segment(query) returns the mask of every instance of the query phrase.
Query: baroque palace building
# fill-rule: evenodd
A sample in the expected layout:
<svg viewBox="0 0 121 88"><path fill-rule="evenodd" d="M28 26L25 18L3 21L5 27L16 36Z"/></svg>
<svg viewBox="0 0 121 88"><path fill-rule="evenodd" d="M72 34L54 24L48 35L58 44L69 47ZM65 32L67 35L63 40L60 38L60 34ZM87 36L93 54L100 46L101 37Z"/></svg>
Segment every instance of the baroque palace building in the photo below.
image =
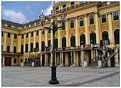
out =
<svg viewBox="0 0 121 88"><path fill-rule="evenodd" d="M56 48L56 55L55 53L56 61L56 65L63 66L88 66L92 63L97 62L95 61L100 60L105 62L109 65L115 66L120 63L119 62L119 56L118 54L114 54L114 52L119 52L119 19L120 3L118 2L98 2L88 2L78 1L74 2L70 1L71 2L58 2L53 5L53 8L57 9L56 10L56 16L59 21L62 10L66 13L66 19L65 23L61 23L61 21L57 22L59 26L64 25L64 28L57 30L55 34L54 45ZM34 63L35 66L50 66L52 62L52 58L51 47L53 44L53 35L52 31L48 30L42 30L41 31L42 27L40 23L40 19L35 20L24 24L20 24L2 19L2 41L1 45L2 55L1 59L2 63L2 66L16 66L27 65ZM112 59L110 58L105 59L104 57L106 52L107 55L105 56L110 57L110 55L114 55ZM43 24L46 26L49 26L50 24L51 23L47 22ZM47 17L52 18L52 14ZM113 53L109 52L107 52L111 50L113 51Z"/></svg>

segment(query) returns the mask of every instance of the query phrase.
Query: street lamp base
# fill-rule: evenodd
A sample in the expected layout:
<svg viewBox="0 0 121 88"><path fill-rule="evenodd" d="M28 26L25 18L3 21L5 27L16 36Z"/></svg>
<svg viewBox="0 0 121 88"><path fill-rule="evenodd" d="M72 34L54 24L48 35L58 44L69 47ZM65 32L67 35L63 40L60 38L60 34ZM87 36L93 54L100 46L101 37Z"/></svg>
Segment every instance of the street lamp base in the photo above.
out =
<svg viewBox="0 0 121 88"><path fill-rule="evenodd" d="M59 81L57 80L51 80L50 79L49 84L59 84Z"/></svg>

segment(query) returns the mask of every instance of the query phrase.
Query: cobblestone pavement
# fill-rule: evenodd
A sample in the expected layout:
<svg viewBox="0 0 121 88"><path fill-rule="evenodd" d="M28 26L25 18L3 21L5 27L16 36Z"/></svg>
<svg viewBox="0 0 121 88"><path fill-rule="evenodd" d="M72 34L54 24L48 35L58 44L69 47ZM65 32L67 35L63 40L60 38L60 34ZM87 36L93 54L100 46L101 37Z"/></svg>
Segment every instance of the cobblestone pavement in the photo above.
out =
<svg viewBox="0 0 121 88"><path fill-rule="evenodd" d="M59 84L53 85L48 84L48 80L49 81L51 77L50 78L51 71L50 67L2 67L1 70L2 70L1 75L2 76L1 83L2 86L13 86L17 87L18 86L22 87L29 86L27 87L34 86L32 87L41 86L60 86L81 86L79 87L88 86L86 87L91 86L101 87L103 86L107 87L116 86L114 87L120 86L120 68L107 68L89 67L85 68L79 67L58 67L57 70L57 79L59 80Z"/></svg>

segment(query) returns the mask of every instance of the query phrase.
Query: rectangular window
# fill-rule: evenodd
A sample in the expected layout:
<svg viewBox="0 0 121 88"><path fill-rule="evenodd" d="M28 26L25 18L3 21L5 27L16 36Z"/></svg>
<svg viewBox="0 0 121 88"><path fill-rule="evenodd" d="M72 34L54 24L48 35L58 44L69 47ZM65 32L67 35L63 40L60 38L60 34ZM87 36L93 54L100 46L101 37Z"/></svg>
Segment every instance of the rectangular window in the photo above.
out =
<svg viewBox="0 0 121 88"><path fill-rule="evenodd" d="M71 9L74 9L75 5L74 7L74 2L71 2Z"/></svg>
<svg viewBox="0 0 121 88"><path fill-rule="evenodd" d="M44 31L42 31L43 36L44 35Z"/></svg>
<svg viewBox="0 0 121 88"><path fill-rule="evenodd" d="M14 45L14 53L16 53L16 47Z"/></svg>
<svg viewBox="0 0 121 88"><path fill-rule="evenodd" d="M80 6L84 6L84 2L82 1L80 1Z"/></svg>
<svg viewBox="0 0 121 88"><path fill-rule="evenodd" d="M105 23L106 21L106 15L102 15L102 23Z"/></svg>
<svg viewBox="0 0 121 88"><path fill-rule="evenodd" d="M33 32L31 32L31 37L33 37Z"/></svg>
<svg viewBox="0 0 121 88"><path fill-rule="evenodd" d="M7 52L10 52L10 46L7 46Z"/></svg>
<svg viewBox="0 0 121 88"><path fill-rule="evenodd" d="M94 16L92 14L90 17L90 24L94 24Z"/></svg>
<svg viewBox="0 0 121 88"><path fill-rule="evenodd" d="M114 20L119 20L119 16L118 12L114 12L113 15Z"/></svg>
<svg viewBox="0 0 121 88"><path fill-rule="evenodd" d="M56 7L56 13L60 12L59 11L59 7Z"/></svg>
<svg viewBox="0 0 121 88"><path fill-rule="evenodd" d="M51 30L48 30L48 33L51 33Z"/></svg>
<svg viewBox="0 0 121 88"><path fill-rule="evenodd" d="M67 4L63 5L63 11L66 11L66 5Z"/></svg>
<svg viewBox="0 0 121 88"><path fill-rule="evenodd" d="M22 34L22 40L24 38L24 34Z"/></svg>
<svg viewBox="0 0 121 88"><path fill-rule="evenodd" d="M66 29L65 28L65 22L62 22L62 30Z"/></svg>
<svg viewBox="0 0 121 88"><path fill-rule="evenodd" d="M10 33L8 33L8 38L10 38Z"/></svg>
<svg viewBox="0 0 121 88"><path fill-rule="evenodd" d="M70 27L73 28L74 28L74 20L71 20L70 23Z"/></svg>
<svg viewBox="0 0 121 88"><path fill-rule="evenodd" d="M28 38L28 33L26 33L26 38Z"/></svg>
<svg viewBox="0 0 121 88"><path fill-rule="evenodd" d="M39 35L39 31L37 29L36 33L37 37Z"/></svg>
<svg viewBox="0 0 121 88"><path fill-rule="evenodd" d="M2 38L4 34L2 30Z"/></svg>
<svg viewBox="0 0 121 88"><path fill-rule="evenodd" d="M84 19L82 17L80 20L80 26L84 26Z"/></svg>
<svg viewBox="0 0 121 88"><path fill-rule="evenodd" d="M17 39L17 34L14 34L14 39Z"/></svg>

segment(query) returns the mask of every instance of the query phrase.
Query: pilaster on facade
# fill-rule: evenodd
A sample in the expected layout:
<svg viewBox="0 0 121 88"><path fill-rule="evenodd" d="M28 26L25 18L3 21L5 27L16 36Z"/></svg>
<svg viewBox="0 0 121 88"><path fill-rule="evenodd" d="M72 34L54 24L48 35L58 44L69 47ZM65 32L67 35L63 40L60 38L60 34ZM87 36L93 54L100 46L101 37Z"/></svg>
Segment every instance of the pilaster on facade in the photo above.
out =
<svg viewBox="0 0 121 88"><path fill-rule="evenodd" d="M23 50L25 54L25 50L26 40L26 35L24 33L24 50Z"/></svg>
<svg viewBox="0 0 121 88"><path fill-rule="evenodd" d="M90 44L90 40L89 33L89 25L88 14L83 15L85 16L84 25L85 23L85 32L86 40L86 44Z"/></svg>
<svg viewBox="0 0 121 88"><path fill-rule="evenodd" d="M34 31L33 34L34 34L33 38L34 40L33 44L33 48L36 48L36 31Z"/></svg>
<svg viewBox="0 0 121 88"><path fill-rule="evenodd" d="M108 14L108 20L109 32L109 39L111 44L114 44L114 37L113 32L112 19L112 12L111 12L109 13Z"/></svg>
<svg viewBox="0 0 121 88"><path fill-rule="evenodd" d="M100 33L99 35L100 31L100 27L99 16L99 12L97 10L95 13L95 20L96 32L96 43L99 44L100 42Z"/></svg>
<svg viewBox="0 0 121 88"><path fill-rule="evenodd" d="M11 34L11 39L10 37L11 41L10 50L10 52L13 52L14 42L13 44L14 34Z"/></svg>
<svg viewBox="0 0 121 88"><path fill-rule="evenodd" d="M66 43L67 45L65 46L69 47L69 20L67 18L65 23L66 25Z"/></svg>
<svg viewBox="0 0 121 88"><path fill-rule="evenodd" d="M48 46L48 39L47 34L48 36L48 30L45 30L45 46Z"/></svg>
<svg viewBox="0 0 121 88"><path fill-rule="evenodd" d="M51 45L53 45L53 31L51 29Z"/></svg>
<svg viewBox="0 0 121 88"><path fill-rule="evenodd" d="M61 28L58 29L58 48L61 48L62 45L61 40ZM59 27L62 26L60 24L62 23L59 23Z"/></svg>
<svg viewBox="0 0 121 88"><path fill-rule="evenodd" d="M75 17L75 28L76 34L75 32L76 36L75 35L76 39L76 46L77 46L81 45L78 43L80 43L79 34L79 22L78 18L80 17Z"/></svg>
<svg viewBox="0 0 121 88"><path fill-rule="evenodd" d="M21 52L21 47L18 46L21 46L21 35L19 33L17 41L17 52Z"/></svg>
<svg viewBox="0 0 121 88"><path fill-rule="evenodd" d="M32 34L28 33L28 50L30 53L30 39L31 35Z"/></svg>
<svg viewBox="0 0 121 88"><path fill-rule="evenodd" d="M7 38L7 33L5 31L4 36L4 42L3 47L3 51L6 51L6 44L7 46L6 42Z"/></svg>
<svg viewBox="0 0 121 88"><path fill-rule="evenodd" d="M41 45L42 37L42 31L39 31L39 51L43 50L42 49Z"/></svg>

